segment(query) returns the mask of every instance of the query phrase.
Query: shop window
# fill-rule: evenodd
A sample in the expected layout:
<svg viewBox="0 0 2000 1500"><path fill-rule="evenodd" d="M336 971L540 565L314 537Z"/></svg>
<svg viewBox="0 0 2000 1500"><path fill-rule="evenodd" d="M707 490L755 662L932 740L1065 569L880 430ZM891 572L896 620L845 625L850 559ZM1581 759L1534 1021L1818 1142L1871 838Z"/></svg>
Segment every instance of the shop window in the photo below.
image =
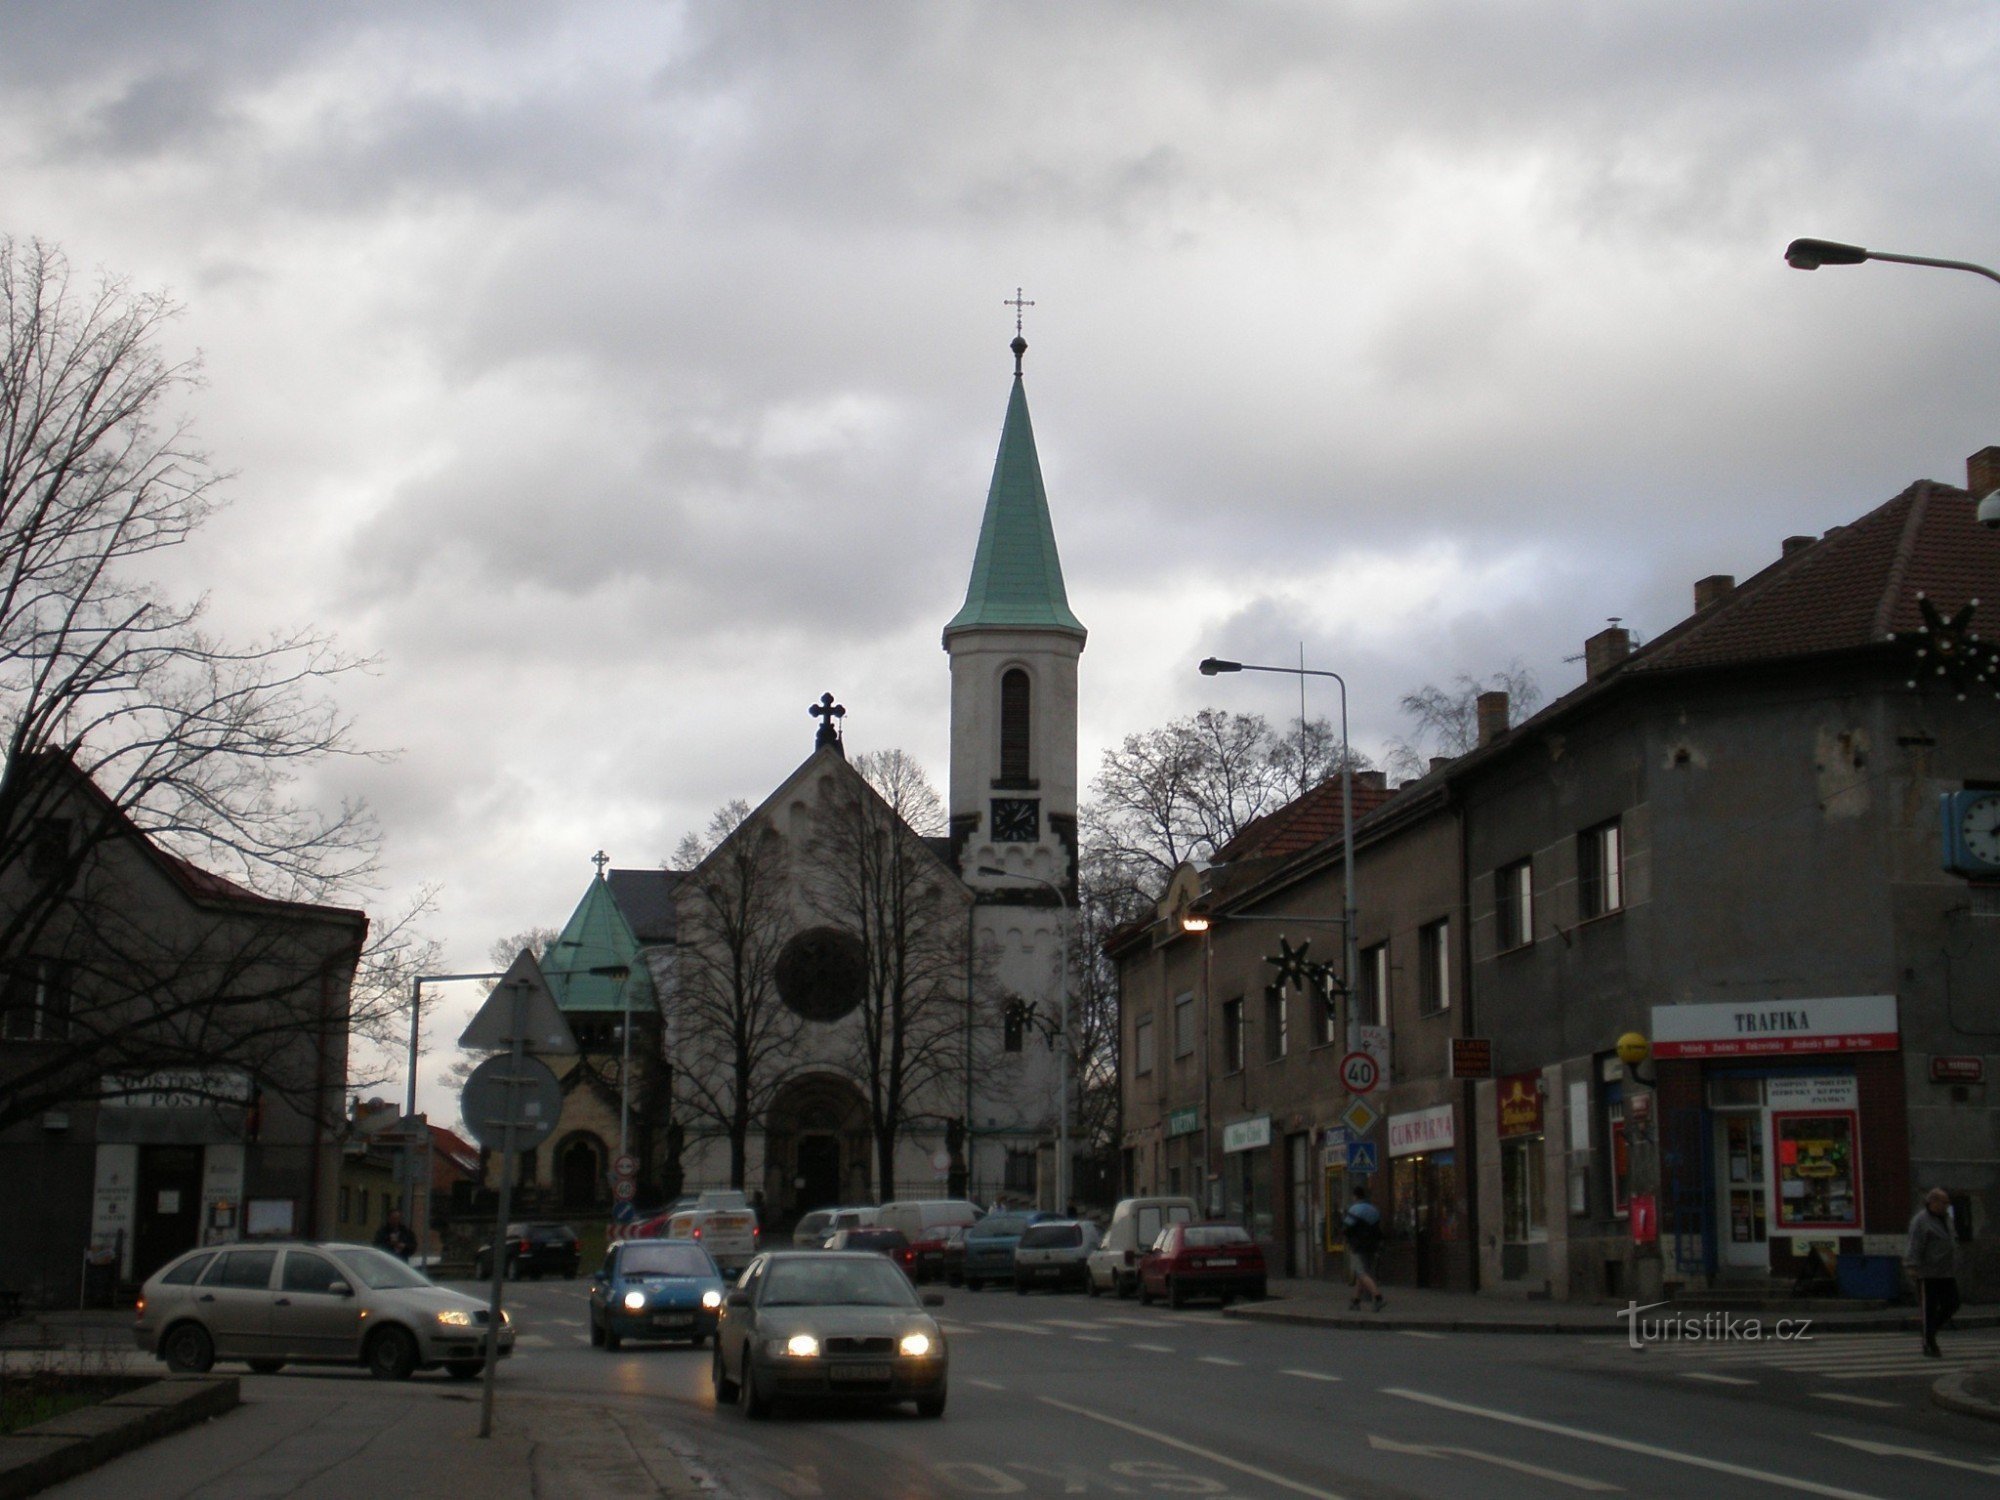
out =
<svg viewBox="0 0 2000 1500"><path fill-rule="evenodd" d="M1389 981L1388 948L1386 942L1363 949L1359 955L1359 1025L1386 1026L1388 1021Z"/></svg>
<svg viewBox="0 0 2000 1500"><path fill-rule="evenodd" d="M1240 1072L1244 1066L1244 1020L1242 999L1236 999L1224 1003L1221 1011L1224 1072Z"/></svg>
<svg viewBox="0 0 2000 1500"><path fill-rule="evenodd" d="M1501 1141L1503 1239L1515 1243L1537 1242L1547 1239L1544 1136L1532 1134Z"/></svg>
<svg viewBox="0 0 2000 1500"><path fill-rule="evenodd" d="M1196 1015L1194 998L1191 993L1180 996L1175 1002L1174 1017L1174 1047L1176 1058L1190 1056L1195 1052Z"/></svg>
<svg viewBox="0 0 2000 1500"><path fill-rule="evenodd" d="M1419 996L1421 1013L1433 1014L1448 1010L1451 1000L1450 969L1450 924L1448 919L1442 919L1419 928Z"/></svg>
<svg viewBox="0 0 2000 1500"><path fill-rule="evenodd" d="M1154 1032L1152 1018L1141 1018L1136 1024L1134 1034L1135 1072L1141 1076L1151 1074L1154 1064Z"/></svg>
<svg viewBox="0 0 2000 1500"><path fill-rule="evenodd" d="M1771 1116L1778 1190L1778 1229L1782 1232L1860 1230L1860 1191L1856 1145L1856 1117L1852 1112L1798 1113L1774 1111Z"/></svg>
<svg viewBox="0 0 2000 1500"><path fill-rule="evenodd" d="M1611 1083L1604 1086L1603 1107L1606 1124L1608 1189L1614 1217L1627 1217L1629 1213L1630 1183L1630 1162L1628 1132L1622 1083Z"/></svg>
<svg viewBox="0 0 2000 1500"><path fill-rule="evenodd" d="M1615 819L1583 832L1578 838L1579 919L1587 920L1616 912L1623 907L1621 824Z"/></svg>
<svg viewBox="0 0 2000 1500"><path fill-rule="evenodd" d="M1281 1060L1287 1055L1289 1039L1287 1003L1283 988L1273 987L1265 992L1265 1055L1268 1062Z"/></svg>
<svg viewBox="0 0 2000 1500"><path fill-rule="evenodd" d="M1530 860L1522 860L1497 870L1495 880L1495 951L1505 952L1530 945L1533 940L1532 866Z"/></svg>

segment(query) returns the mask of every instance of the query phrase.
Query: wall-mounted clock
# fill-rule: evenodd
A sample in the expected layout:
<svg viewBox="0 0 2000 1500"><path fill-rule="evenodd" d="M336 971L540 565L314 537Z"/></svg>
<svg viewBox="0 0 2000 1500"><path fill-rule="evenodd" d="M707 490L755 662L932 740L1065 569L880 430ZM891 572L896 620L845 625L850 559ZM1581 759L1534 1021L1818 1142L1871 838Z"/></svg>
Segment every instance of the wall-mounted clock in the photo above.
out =
<svg viewBox="0 0 2000 1500"><path fill-rule="evenodd" d="M1941 799L1944 868L1972 878L2000 878L2000 790L1968 790L1945 794Z"/></svg>
<svg viewBox="0 0 2000 1500"><path fill-rule="evenodd" d="M1038 802L1031 798L995 798L991 803L992 837L995 842L1012 843L1029 843L1039 841Z"/></svg>

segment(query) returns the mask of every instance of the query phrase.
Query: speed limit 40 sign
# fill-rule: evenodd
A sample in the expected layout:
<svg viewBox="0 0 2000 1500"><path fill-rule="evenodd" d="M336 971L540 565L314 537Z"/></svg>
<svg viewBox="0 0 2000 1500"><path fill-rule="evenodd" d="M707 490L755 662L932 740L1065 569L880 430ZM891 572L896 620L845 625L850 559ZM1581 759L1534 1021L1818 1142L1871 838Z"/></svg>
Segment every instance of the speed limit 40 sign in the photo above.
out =
<svg viewBox="0 0 2000 1500"><path fill-rule="evenodd" d="M1340 1066L1340 1075L1347 1089L1352 1093L1366 1094L1374 1090L1381 1081L1380 1068L1375 1058L1365 1051L1354 1051L1343 1057Z"/></svg>

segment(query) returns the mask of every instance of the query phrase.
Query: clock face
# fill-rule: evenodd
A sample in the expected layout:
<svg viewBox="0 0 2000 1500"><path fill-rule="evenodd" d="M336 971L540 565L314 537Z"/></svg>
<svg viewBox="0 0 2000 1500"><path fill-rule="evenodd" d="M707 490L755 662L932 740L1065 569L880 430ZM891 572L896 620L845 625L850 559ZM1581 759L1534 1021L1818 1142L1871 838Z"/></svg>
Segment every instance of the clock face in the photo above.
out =
<svg viewBox="0 0 2000 1500"><path fill-rule="evenodd" d="M2000 792L1968 799L1961 809L1960 832L1964 850L1974 859L1994 869L2000 869Z"/></svg>
<svg viewBox="0 0 2000 1500"><path fill-rule="evenodd" d="M1038 803L1033 799L998 798L992 801L992 836L996 842L1019 843L1036 842L1039 837Z"/></svg>

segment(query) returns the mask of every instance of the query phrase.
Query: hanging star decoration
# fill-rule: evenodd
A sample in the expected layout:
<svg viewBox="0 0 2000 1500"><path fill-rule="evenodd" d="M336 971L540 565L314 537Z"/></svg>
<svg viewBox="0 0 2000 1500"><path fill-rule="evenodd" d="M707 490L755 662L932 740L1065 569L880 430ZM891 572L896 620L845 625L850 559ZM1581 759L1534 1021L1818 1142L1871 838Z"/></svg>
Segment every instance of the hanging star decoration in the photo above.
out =
<svg viewBox="0 0 2000 1500"><path fill-rule="evenodd" d="M1268 989L1279 994L1289 987L1329 996L1341 990L1330 964L1313 962L1309 958L1310 940L1303 941L1295 950L1282 935L1279 940L1279 953L1264 960L1277 971Z"/></svg>
<svg viewBox="0 0 2000 1500"><path fill-rule="evenodd" d="M1913 690L1940 685L1951 689L1962 702L1974 691L1989 691L2000 698L2000 648L1984 640L1971 625L1980 600L1973 597L1947 618L1925 593L1919 592L1916 597L1923 622L1916 630L1890 634L1892 639L1908 647L1912 654L1912 671L1906 685Z"/></svg>

